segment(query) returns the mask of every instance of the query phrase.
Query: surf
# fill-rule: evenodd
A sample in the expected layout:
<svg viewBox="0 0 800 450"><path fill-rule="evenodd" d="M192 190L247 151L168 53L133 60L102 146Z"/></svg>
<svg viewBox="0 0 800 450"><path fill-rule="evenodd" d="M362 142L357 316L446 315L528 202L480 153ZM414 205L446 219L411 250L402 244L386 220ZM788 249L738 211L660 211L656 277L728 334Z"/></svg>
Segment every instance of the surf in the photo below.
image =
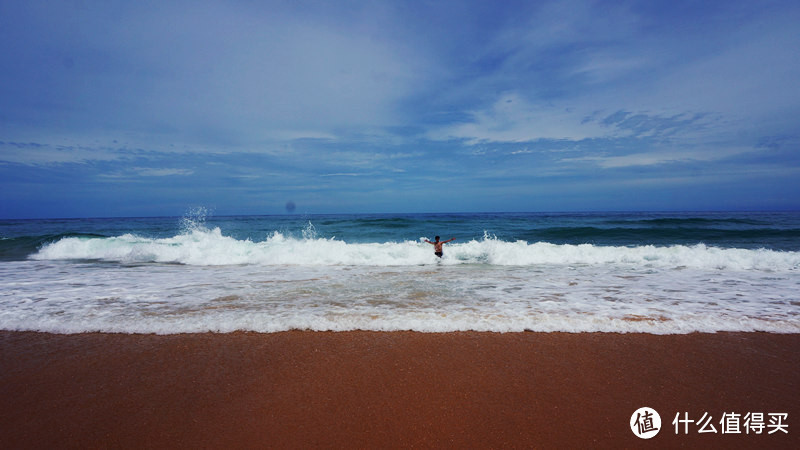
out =
<svg viewBox="0 0 800 450"><path fill-rule="evenodd" d="M763 214L743 215L734 221L678 220L653 214L563 215L409 215L401 217L370 215L210 217L201 211L179 218L30 221L5 225L0 247L15 248L15 257L0 264L0 328L74 333L96 331L135 333L225 332L239 330L270 332L294 329L331 330L501 331L588 331L674 333L726 331L798 332L796 291L800 269L800 253L790 236L800 223L796 214L783 214L772 222ZM745 234L755 231L744 248L738 236L728 236L723 245L710 242L686 243L676 237L673 228L696 229L705 227L715 230L733 227ZM441 261L425 241L437 233L458 240L446 244ZM558 231L550 236L525 234L531 230ZM644 234L626 234L625 228L646 227ZM788 230L789 234L776 236L771 230Z"/></svg>
<svg viewBox="0 0 800 450"><path fill-rule="evenodd" d="M324 265L379 266L410 266L430 263L435 260L430 246L424 243L425 237L413 240L372 243L351 243L334 237L320 238L310 222L300 237L289 236L275 230L261 240L239 239L224 234L220 228L193 227L171 237L156 238L127 234L112 237L94 236L64 236L43 245L28 258L41 261L54 260L99 261L127 264L162 263L200 266L241 265ZM483 238L445 245L443 264L481 264L501 266L568 265L620 265L645 267L726 270L793 271L800 268L800 252L716 247L704 244L659 246L651 245L625 246L607 246L591 244L555 244L547 242L505 241L485 233Z"/></svg>

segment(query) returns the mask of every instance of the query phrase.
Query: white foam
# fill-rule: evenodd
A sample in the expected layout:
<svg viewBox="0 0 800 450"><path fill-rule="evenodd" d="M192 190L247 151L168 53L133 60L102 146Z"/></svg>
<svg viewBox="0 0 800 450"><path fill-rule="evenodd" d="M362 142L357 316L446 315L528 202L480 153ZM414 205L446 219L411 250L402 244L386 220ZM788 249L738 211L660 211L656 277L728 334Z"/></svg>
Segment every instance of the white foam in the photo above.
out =
<svg viewBox="0 0 800 450"><path fill-rule="evenodd" d="M110 238L68 237L44 246L30 258L36 260L99 260L126 263L173 263L202 266L251 264L258 265L311 265L410 266L428 263L435 260L431 246L420 241L373 243L347 243L341 240L310 237L295 240L275 231L262 241L238 240L222 234L218 227L211 230L195 229L173 237L157 239L141 237L129 234ZM513 265L598 265L613 264L646 267L733 270L794 271L800 269L800 252L789 252L760 249L737 249L710 247L702 244L691 246L676 245L667 247L645 246L629 247L597 246L589 244L575 245L558 245L546 243L507 242L487 237L483 239L446 245L444 264L486 264L506 266Z"/></svg>
<svg viewBox="0 0 800 450"><path fill-rule="evenodd" d="M355 243L318 237L311 223L297 239L274 231L259 241L238 240L192 221L183 233L169 238L150 238L129 234L108 238L70 237L45 245L28 260L0 264L0 328L70 333L93 331L137 333L169 333L246 330L268 332L296 329L328 330L507 331L599 331L665 333L739 331L800 332L800 306L796 294L800 285L800 252L720 248L696 245L618 247L500 241L487 235L481 240L446 244L443 259L435 258L432 247L422 241Z"/></svg>
<svg viewBox="0 0 800 450"><path fill-rule="evenodd" d="M0 265L0 328L70 333L92 331L152 333L169 333L246 330L268 332L296 329L331 330L504 331L595 331L671 333L738 331L800 332L800 305L795 294L800 286L800 273L681 268L638 267L630 264L606 264L511 266L476 264L430 264L419 266L315 265L224 265L218 266L145 264L131 265L62 261L22 261Z"/></svg>

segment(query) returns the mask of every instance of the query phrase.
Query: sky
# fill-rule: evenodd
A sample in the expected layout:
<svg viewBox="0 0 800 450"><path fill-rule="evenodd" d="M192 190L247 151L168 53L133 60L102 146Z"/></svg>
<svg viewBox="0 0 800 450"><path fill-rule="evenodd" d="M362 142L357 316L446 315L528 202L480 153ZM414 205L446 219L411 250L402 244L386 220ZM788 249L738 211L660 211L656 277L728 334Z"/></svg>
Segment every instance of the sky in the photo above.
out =
<svg viewBox="0 0 800 450"><path fill-rule="evenodd" d="M50 1L0 1L0 218L178 216L200 206L219 214L409 213L426 212L800 210L800 2L790 1L588 1L235 1Z"/></svg>

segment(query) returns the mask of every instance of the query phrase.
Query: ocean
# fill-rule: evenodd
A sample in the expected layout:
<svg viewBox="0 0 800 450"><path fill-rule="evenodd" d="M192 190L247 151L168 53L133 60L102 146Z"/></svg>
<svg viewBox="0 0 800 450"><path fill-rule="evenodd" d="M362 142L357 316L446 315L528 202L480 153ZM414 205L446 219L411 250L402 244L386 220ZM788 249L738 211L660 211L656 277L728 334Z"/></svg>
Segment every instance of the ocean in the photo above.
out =
<svg viewBox="0 0 800 450"><path fill-rule="evenodd" d="M155 333L310 330L409 330L436 332L467 330L486 331L640 332L662 334L727 331L800 333L800 212L567 213L403 214L216 216L199 207L181 217L84 219L0 220L0 329L72 333L88 332ZM438 258L425 240L437 236L457 239L444 245L444 257Z"/></svg>

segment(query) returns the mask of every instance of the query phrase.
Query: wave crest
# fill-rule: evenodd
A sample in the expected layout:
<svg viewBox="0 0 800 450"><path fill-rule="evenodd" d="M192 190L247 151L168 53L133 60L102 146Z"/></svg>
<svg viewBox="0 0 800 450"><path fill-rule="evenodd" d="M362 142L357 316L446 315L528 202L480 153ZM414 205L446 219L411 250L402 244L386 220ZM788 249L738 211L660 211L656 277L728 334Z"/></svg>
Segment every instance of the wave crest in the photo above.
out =
<svg viewBox="0 0 800 450"><path fill-rule="evenodd" d="M225 265L343 265L386 266L419 265L439 261L421 237L418 241L371 243L350 243L334 238L319 238L310 221L301 238L287 236L275 230L262 241L240 240L224 235L219 228L208 229L196 223L181 234L167 238L150 238L129 234L113 237L69 236L43 246L29 258L37 260L98 260L125 263L169 263L204 266ZM651 245L627 247L613 246L558 244L542 242L530 243L521 240L510 242L485 234L483 239L446 245L442 264L484 264L504 266L555 265L592 265L615 264L651 267L781 271L797 270L800 266L800 252L712 247L703 244L691 245L655 246Z"/></svg>

